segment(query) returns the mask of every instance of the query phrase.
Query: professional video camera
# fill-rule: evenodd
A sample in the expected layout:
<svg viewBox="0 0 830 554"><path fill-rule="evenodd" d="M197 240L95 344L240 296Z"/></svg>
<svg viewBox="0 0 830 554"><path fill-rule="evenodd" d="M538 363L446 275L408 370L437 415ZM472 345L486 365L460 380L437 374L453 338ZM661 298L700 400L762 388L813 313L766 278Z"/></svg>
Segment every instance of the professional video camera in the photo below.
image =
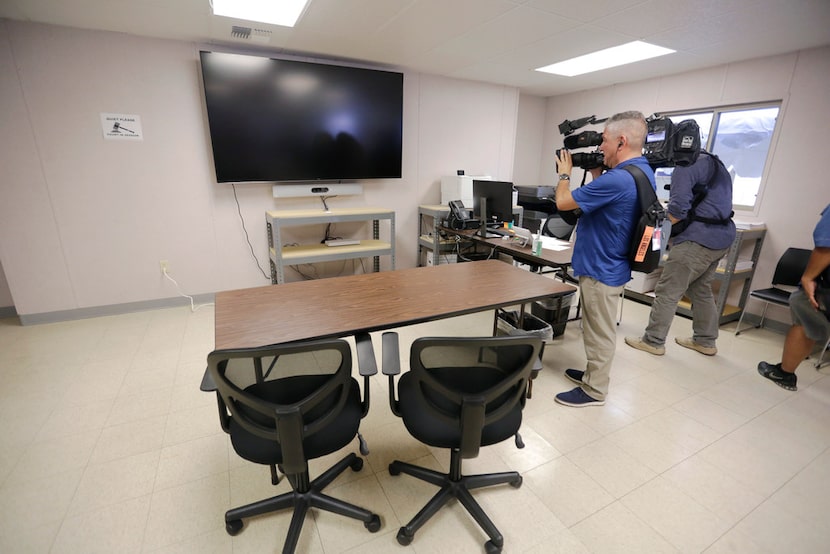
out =
<svg viewBox="0 0 830 554"><path fill-rule="evenodd" d="M667 117L655 114L647 119L648 130L644 148L644 155L653 169L663 167L686 166L693 164L698 158L701 147L700 129L695 119L689 119L676 123Z"/></svg>
<svg viewBox="0 0 830 554"><path fill-rule="evenodd" d="M688 166L696 161L700 151L701 145L699 126L695 120L690 119L675 123L668 117L655 114L647 118L647 133L643 154L653 169L663 167ZM597 119L594 115L572 121L566 120L559 125L559 132L564 135L564 147L569 150L601 145L602 139L601 133L587 130L573 136L573 132L587 125L601 123L608 119ZM573 165L586 170L603 166L604 159L601 151L584 153L572 153ZM557 158L560 154L560 150L556 150Z"/></svg>
<svg viewBox="0 0 830 554"><path fill-rule="evenodd" d="M559 130L561 134L565 135L564 141L564 147L569 150L594 146L599 146L602 142L602 134L594 131L585 131L575 135L571 134L578 129L590 124L603 123L608 118L597 120L593 114L592 116L578 119L574 121L566 120L559 125ZM599 151L585 153L581 152L571 154L574 166L587 170L602 167L604 162L604 157L603 153ZM556 154L559 158L561 150L557 149Z"/></svg>

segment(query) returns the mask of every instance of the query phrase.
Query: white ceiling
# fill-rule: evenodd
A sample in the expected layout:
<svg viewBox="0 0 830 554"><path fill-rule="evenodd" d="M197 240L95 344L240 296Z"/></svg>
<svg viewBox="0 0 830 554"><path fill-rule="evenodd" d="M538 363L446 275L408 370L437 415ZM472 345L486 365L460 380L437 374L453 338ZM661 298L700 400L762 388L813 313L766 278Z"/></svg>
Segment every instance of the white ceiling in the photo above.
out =
<svg viewBox="0 0 830 554"><path fill-rule="evenodd" d="M209 0L0 0L0 17L53 24L220 45L237 45L274 54L296 54L357 61L518 87L525 93L548 96L577 91L830 44L830 0L314 0L294 29L211 16ZM539 73L533 69L577 55L639 39L677 50L675 54L582 76L563 77ZM247 39L233 38L230 31L234 25L264 30Z"/></svg>

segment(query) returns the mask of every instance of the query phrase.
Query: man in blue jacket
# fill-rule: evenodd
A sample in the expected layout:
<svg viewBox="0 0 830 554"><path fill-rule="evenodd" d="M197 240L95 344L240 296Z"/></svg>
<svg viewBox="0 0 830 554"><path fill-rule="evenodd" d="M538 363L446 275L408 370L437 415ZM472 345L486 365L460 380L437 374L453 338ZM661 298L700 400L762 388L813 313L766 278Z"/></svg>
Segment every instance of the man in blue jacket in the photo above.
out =
<svg viewBox="0 0 830 554"><path fill-rule="evenodd" d="M711 286L719 261L726 254L736 235L735 225L732 219L732 178L724 165L714 156L702 151L696 162L686 167L675 167L672 174L668 212L669 219L672 223L672 245L656 286L648 324L642 337L625 337L625 343L632 347L656 355L664 355L666 338L673 320L677 306L683 295L687 293L692 302L693 336L674 339L679 345L710 356L717 353L716 342L719 326L719 315Z"/></svg>
<svg viewBox="0 0 830 554"><path fill-rule="evenodd" d="M573 166L571 154L563 149L557 159L559 179L555 194L557 210L581 210L572 260L572 268L579 281L580 300L583 311L583 334L587 363L585 370L566 369L565 376L580 386L569 391L556 394L555 401L561 404L576 407L603 405L609 390L610 374L616 343L616 327L615 316L623 287L632 278L628 255L634 227L641 214L634 177L623 166L634 164L644 171L654 188L654 174L642 153L648 126L642 113L631 111L617 114L608 119L602 134L602 144L598 147L604 156L604 164L609 170L602 174L602 168L591 169L593 180L586 185L570 191L570 176Z"/></svg>
<svg viewBox="0 0 830 554"><path fill-rule="evenodd" d="M830 287L830 204L822 211L822 216L813 233L814 247L801 280L801 288L791 294L789 301L793 324L786 336L783 350L782 361L774 365L764 361L760 362L757 369L762 376L774 382L780 387L793 391L797 390L797 380L795 372L798 366L809 354L817 342L824 344L830 334L830 294L820 294L819 283L825 291Z"/></svg>

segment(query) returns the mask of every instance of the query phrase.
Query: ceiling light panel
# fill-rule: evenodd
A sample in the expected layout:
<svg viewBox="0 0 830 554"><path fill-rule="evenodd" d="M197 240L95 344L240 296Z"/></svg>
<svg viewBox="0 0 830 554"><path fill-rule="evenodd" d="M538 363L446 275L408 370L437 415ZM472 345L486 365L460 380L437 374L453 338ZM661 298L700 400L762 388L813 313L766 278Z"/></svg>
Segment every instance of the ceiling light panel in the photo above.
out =
<svg viewBox="0 0 830 554"><path fill-rule="evenodd" d="M634 41L629 43L605 49L536 69L538 71L565 76L575 76L632 63L676 52L673 50L641 41Z"/></svg>
<svg viewBox="0 0 830 554"><path fill-rule="evenodd" d="M214 15L289 27L293 27L305 10L310 0L283 0L279 1L267 0L211 0Z"/></svg>

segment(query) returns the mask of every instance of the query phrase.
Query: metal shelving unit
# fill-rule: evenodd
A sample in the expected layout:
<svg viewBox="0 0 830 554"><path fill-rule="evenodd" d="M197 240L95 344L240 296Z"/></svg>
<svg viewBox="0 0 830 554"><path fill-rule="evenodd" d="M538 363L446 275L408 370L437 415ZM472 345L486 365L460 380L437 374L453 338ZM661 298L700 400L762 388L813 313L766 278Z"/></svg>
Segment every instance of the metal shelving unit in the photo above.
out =
<svg viewBox="0 0 830 554"><path fill-rule="evenodd" d="M380 271L380 256L386 255L390 256L391 269L395 270L395 211L381 208L342 208L327 211L313 210L278 210L266 212L266 225L268 240L272 284L280 284L285 282L284 267L288 265L325 262L356 258L373 257L373 268L375 272ZM281 231L284 227L308 225L324 225L336 222L372 221L372 239L360 240L360 244L330 247L324 244L314 243L287 246L283 244ZM389 221L389 242L380 240L380 221Z"/></svg>
<svg viewBox="0 0 830 554"><path fill-rule="evenodd" d="M739 320L751 288L751 284L766 234L766 227L756 229L739 229L735 239L724 257L725 263L716 272L714 283L718 283L716 294L716 305L720 313L719 324ZM653 301L653 294L637 292L625 289L625 297L650 305ZM678 305L676 313L688 318L692 317L691 304L684 298ZM728 297L732 286L737 283L741 283L741 290L737 305L728 303ZM749 259L741 259L740 255L744 249L751 241L754 241ZM740 262L751 262L750 267L741 267Z"/></svg>

